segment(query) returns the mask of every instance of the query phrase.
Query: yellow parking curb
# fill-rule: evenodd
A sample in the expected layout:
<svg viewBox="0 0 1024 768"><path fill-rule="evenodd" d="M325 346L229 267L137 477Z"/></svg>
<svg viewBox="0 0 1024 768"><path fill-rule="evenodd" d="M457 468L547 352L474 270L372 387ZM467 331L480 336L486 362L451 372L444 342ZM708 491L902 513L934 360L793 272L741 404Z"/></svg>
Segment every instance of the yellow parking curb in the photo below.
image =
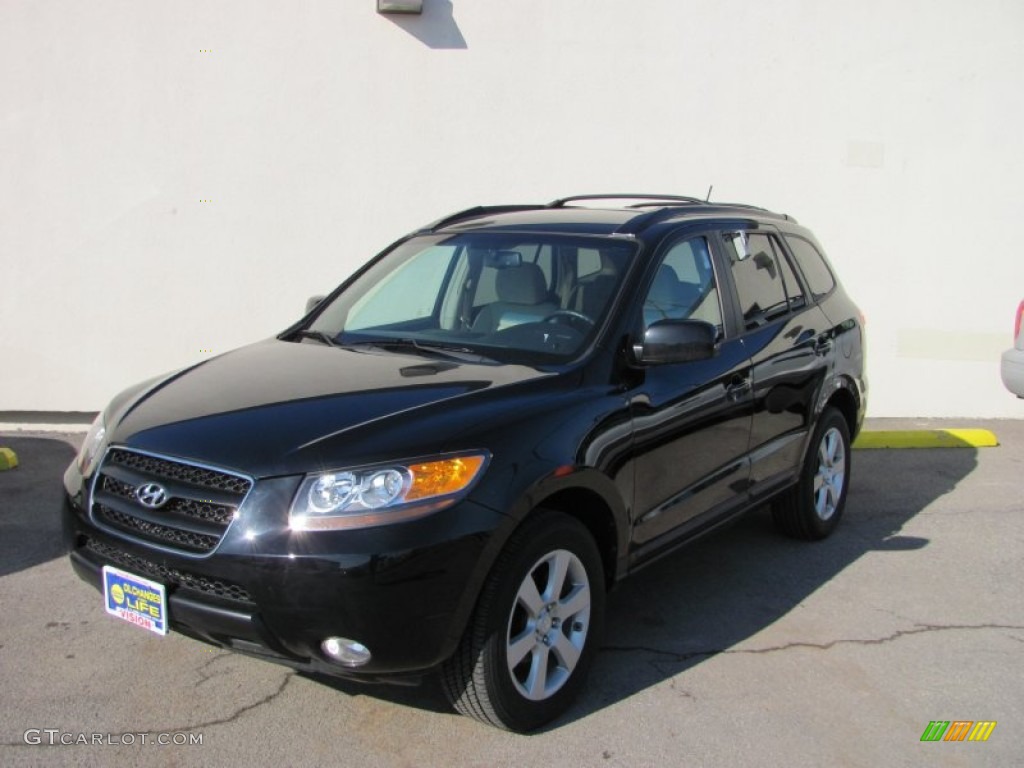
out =
<svg viewBox="0 0 1024 768"><path fill-rule="evenodd" d="M18 458L14 451L6 447L0 447L0 470L4 470L11 469L18 466Z"/></svg>
<svg viewBox="0 0 1024 768"><path fill-rule="evenodd" d="M995 447L999 445L998 439L993 432L983 429L938 429L934 430L863 431L852 446L857 449L943 448L972 448Z"/></svg>

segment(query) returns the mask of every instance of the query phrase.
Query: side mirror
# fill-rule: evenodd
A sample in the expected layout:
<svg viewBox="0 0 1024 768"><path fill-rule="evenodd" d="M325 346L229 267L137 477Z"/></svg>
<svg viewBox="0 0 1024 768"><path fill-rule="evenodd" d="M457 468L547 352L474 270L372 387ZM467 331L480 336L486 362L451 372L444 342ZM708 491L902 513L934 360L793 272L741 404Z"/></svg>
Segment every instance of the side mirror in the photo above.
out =
<svg viewBox="0 0 1024 768"><path fill-rule="evenodd" d="M325 295L315 295L307 299L306 306L306 314L308 314L320 304L326 297Z"/></svg>
<svg viewBox="0 0 1024 768"><path fill-rule="evenodd" d="M698 361L712 358L716 353L717 330L714 325L702 321L690 320L662 320L654 323L647 329L642 343L634 345L634 354L638 363L645 365L671 364Z"/></svg>

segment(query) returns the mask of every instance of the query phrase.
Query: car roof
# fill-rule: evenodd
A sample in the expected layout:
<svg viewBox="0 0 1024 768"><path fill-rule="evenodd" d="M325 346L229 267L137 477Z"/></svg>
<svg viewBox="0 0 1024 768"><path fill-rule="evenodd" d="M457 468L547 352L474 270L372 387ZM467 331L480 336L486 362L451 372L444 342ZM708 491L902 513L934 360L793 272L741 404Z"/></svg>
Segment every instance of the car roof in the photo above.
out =
<svg viewBox="0 0 1024 768"><path fill-rule="evenodd" d="M713 218L794 220L790 217L753 206L728 203L713 203L690 197L625 193L602 195L584 195L560 199L544 205L514 205L478 206L449 215L421 229L419 233L452 232L519 232L530 231L565 234L613 235L636 236L653 225Z"/></svg>

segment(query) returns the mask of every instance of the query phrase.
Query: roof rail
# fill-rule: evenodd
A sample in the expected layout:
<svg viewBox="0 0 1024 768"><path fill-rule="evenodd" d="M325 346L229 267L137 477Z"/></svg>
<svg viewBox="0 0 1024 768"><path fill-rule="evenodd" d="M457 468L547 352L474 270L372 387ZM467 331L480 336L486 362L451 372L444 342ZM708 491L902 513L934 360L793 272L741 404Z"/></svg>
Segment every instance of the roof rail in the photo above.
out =
<svg viewBox="0 0 1024 768"><path fill-rule="evenodd" d="M616 234L635 235L650 226L661 221L669 219L679 214L684 204L678 202L674 203L630 206L644 212L636 217L626 222L616 230ZM703 207L695 213L706 214L724 214L733 213L740 214L744 211L748 211L769 217L793 221L796 221L785 214L779 214L763 208L751 205L699 201Z"/></svg>
<svg viewBox="0 0 1024 768"><path fill-rule="evenodd" d="M707 201L696 201L703 205L713 208L728 209L745 209L768 213L775 213L768 209L758 206L740 203L713 202ZM628 207L638 209L651 208L680 207L689 203L689 201L682 202L674 201L659 202L653 201L632 204Z"/></svg>
<svg viewBox="0 0 1024 768"><path fill-rule="evenodd" d="M545 207L552 208L565 207L566 202L609 199L631 199L655 201L670 201L677 204L683 203L696 204L706 204L706 201L694 197L674 195L626 193L613 193L609 194L591 194L571 196L558 199L551 202ZM652 205L658 205L652 201Z"/></svg>
<svg viewBox="0 0 1024 768"><path fill-rule="evenodd" d="M421 228L416 232L433 232L462 220L479 216L528 210L542 209L547 206L532 204L521 204L519 205L477 206L459 211L437 220Z"/></svg>
<svg viewBox="0 0 1024 768"><path fill-rule="evenodd" d="M620 234L636 234L650 225L678 214L681 208L691 205L700 205L700 213L720 213L747 210L778 218L795 222L793 218L785 214L779 214L757 206L742 204L711 202L686 196L622 193L618 194L590 194L561 198L546 205L528 204L477 206L453 213L416 230L413 234L432 233L463 220L488 215L565 207L566 202L582 200L619 199L635 199L647 201L633 204L627 207L638 210L638 214L615 231Z"/></svg>

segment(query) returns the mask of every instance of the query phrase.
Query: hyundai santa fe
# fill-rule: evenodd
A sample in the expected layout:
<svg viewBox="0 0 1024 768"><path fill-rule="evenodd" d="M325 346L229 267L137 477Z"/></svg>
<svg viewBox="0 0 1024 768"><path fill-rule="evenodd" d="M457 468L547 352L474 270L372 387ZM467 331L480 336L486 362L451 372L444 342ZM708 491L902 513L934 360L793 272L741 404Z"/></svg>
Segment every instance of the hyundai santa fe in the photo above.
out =
<svg viewBox="0 0 1024 768"><path fill-rule="evenodd" d="M850 481L851 445L865 414L864 323L812 233L790 217L751 206L713 203L683 196L582 195L543 205L481 206L454 214L397 241L326 296L313 298L303 318L283 333L126 389L99 415L65 477L64 535L76 573L100 591L105 611L161 636L169 630L306 671L367 681L406 682L437 671L455 709L511 731L530 731L558 717L579 693L600 641L607 589L636 569L768 501L780 531L809 541L830 535L843 513Z"/></svg>

